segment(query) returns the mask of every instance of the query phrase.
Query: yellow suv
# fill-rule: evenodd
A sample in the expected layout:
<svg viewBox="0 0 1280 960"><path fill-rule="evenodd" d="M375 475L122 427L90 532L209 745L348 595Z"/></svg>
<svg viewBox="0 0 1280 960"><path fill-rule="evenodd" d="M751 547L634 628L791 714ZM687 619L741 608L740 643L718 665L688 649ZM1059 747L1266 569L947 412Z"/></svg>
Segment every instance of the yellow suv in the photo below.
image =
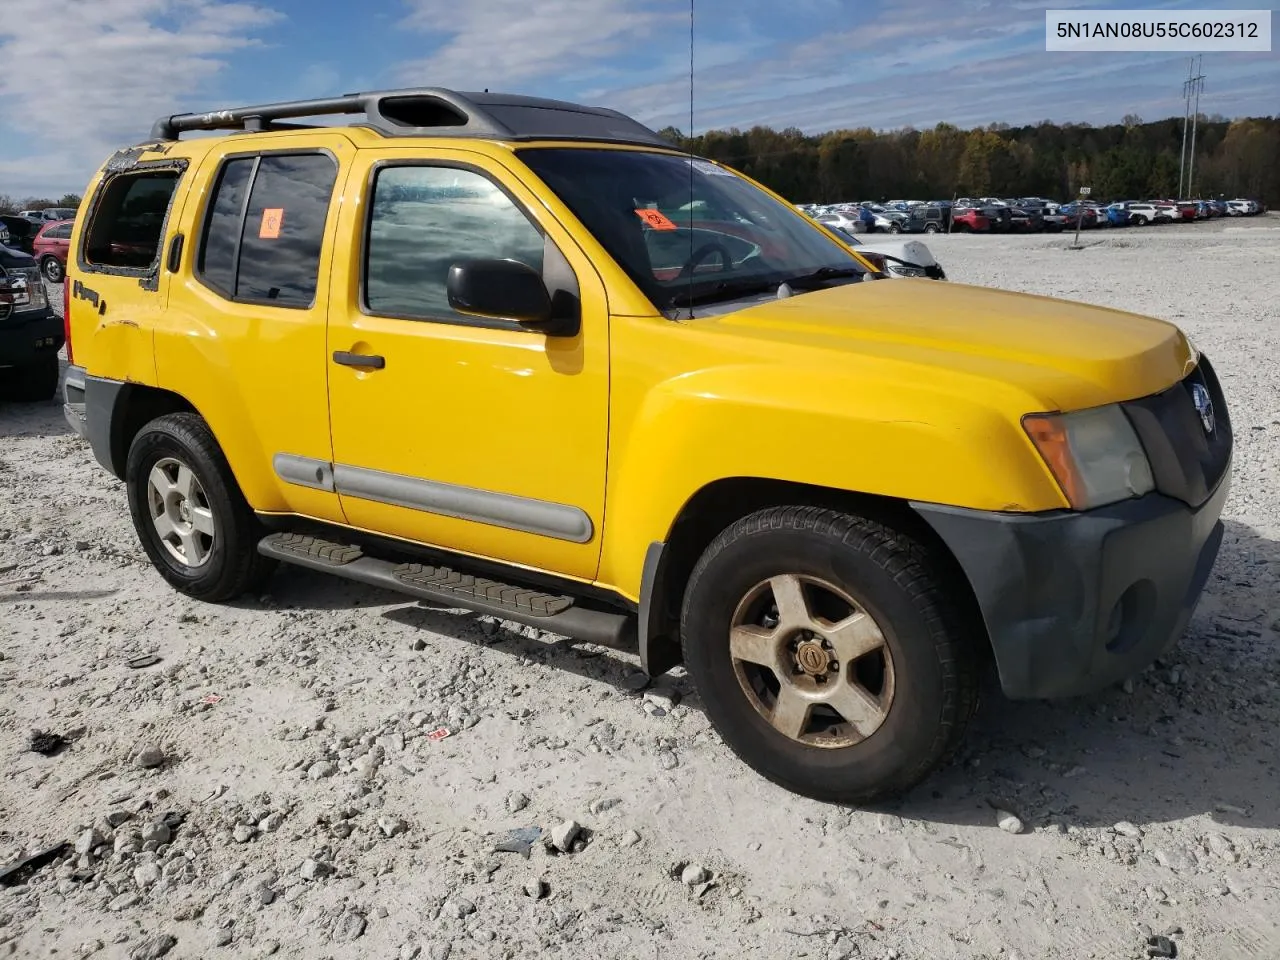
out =
<svg viewBox="0 0 1280 960"><path fill-rule="evenodd" d="M1219 549L1232 448L1231 426L1215 372L1174 325L1121 312L949 283L891 282L779 197L731 169L675 150L651 130L614 111L515 96L423 88L183 115L158 120L148 142L116 152L90 184L69 255L67 415L108 470L124 480L137 533L159 573L178 590L214 602L257 588L280 561L637 652L650 676L683 663L723 740L765 777L818 799L861 800L909 788L950 753L976 706L979 666L992 653L1006 694L1019 698L1061 697L1109 685L1144 667L1183 632ZM350 114L349 126L301 121Z"/></svg>

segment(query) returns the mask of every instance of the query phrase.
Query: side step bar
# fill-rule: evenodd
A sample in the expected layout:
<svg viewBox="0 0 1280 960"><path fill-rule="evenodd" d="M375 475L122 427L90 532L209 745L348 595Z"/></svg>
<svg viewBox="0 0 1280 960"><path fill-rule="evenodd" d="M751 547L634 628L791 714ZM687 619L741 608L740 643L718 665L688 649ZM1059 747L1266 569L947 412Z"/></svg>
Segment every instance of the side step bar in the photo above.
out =
<svg viewBox="0 0 1280 960"><path fill-rule="evenodd" d="M463 573L449 568L412 563L395 563L369 556L359 547L292 533L274 533L262 539L257 547L260 554L285 562L402 593L435 603L450 605L544 629L580 641L629 651L636 649L636 618L630 615L579 608L572 596L550 594Z"/></svg>

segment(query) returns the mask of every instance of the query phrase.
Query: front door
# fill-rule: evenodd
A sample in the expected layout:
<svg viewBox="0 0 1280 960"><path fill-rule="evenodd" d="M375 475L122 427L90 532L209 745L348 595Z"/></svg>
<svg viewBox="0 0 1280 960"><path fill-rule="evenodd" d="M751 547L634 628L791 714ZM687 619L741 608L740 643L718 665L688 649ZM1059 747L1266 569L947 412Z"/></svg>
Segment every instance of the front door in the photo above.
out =
<svg viewBox="0 0 1280 960"><path fill-rule="evenodd" d="M343 234L354 239L349 254L334 264L328 339L334 482L349 524L363 529L586 580L595 577L603 521L608 415L608 311L603 283L585 255L524 182L501 162L484 154L440 149L413 152L361 150L349 184L363 199L344 210ZM577 297L582 324L575 336L552 336L523 328L513 321L480 319L452 310L445 290L449 267L465 259L514 259L540 269L555 298Z"/></svg>

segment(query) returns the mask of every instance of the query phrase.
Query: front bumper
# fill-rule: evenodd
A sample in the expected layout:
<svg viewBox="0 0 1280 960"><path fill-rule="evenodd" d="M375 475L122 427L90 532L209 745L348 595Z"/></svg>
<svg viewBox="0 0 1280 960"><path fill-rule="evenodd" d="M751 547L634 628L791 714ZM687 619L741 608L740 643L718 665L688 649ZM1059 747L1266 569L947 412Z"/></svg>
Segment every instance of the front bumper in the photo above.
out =
<svg viewBox="0 0 1280 960"><path fill-rule="evenodd" d="M49 356L55 356L63 345L65 337L62 320L50 310L44 309L25 313L14 313L0 323L0 366L22 366L37 362Z"/></svg>
<svg viewBox="0 0 1280 960"><path fill-rule="evenodd" d="M1229 489L1229 470L1211 496L1198 508L1156 493L1091 511L1023 515L982 512L918 503L913 505L950 548L971 583L988 630L1004 692L1013 699L1058 698L1093 692L1140 672L1178 640L1187 627L1220 548L1224 532L1220 517Z"/></svg>

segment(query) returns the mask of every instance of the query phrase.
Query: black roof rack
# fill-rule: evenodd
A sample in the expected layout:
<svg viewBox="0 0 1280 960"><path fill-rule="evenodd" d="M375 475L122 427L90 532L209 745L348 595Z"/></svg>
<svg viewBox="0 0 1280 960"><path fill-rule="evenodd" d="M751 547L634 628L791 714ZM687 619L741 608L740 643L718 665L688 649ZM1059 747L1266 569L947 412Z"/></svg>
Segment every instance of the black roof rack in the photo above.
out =
<svg viewBox="0 0 1280 960"><path fill-rule="evenodd" d="M387 136L475 137L498 140L523 141L544 139L596 141L666 147L674 146L652 130L620 112L561 101L513 95L454 91L441 88L419 88L350 94L327 99L297 101L219 110L200 114L182 114L158 119L151 130L152 141L177 140L181 132L223 130L258 131L298 128L284 121L335 115L363 115L367 120L356 125L369 127Z"/></svg>

